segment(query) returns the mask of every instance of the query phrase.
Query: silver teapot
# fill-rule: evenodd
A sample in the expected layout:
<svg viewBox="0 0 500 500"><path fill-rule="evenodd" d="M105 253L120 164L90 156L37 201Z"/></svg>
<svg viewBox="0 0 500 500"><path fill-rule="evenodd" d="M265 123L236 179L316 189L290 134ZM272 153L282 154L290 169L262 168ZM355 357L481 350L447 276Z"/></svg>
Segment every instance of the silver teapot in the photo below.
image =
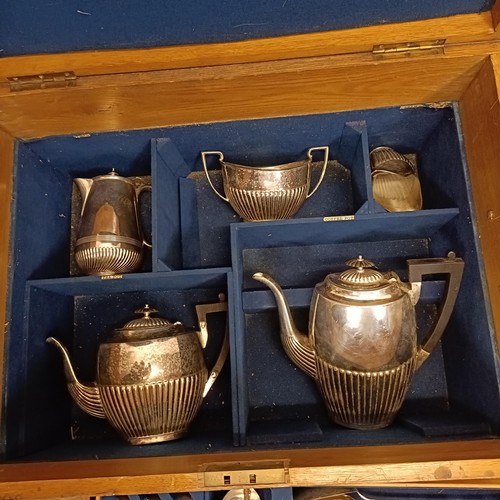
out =
<svg viewBox="0 0 500 500"><path fill-rule="evenodd" d="M67 349L53 336L46 340L57 347L62 355L68 390L78 406L92 416L105 419L122 434L130 444L137 445L173 440L186 435L190 424L199 411L203 399L220 373L228 353L228 341L227 330L217 361L209 375L202 351L208 339L206 315L227 310L227 304L221 295L221 302L195 306L201 331L187 332L180 322L172 323L165 319L151 316L157 312L148 305L136 311L143 317L128 322L123 328L116 329L111 339L99 346L97 358L97 381L92 384L81 383L76 376Z"/></svg>
<svg viewBox="0 0 500 500"><path fill-rule="evenodd" d="M75 260L82 273L90 275L109 275L126 273L134 271L141 265L144 244L151 246L144 240L138 218L138 198L141 192L152 187L148 185L137 189L130 179L120 176L113 169L110 173L92 178L77 178L73 180L79 189L82 197L82 208L79 228L75 248Z"/></svg>
<svg viewBox="0 0 500 500"><path fill-rule="evenodd" d="M430 354L439 340L450 317L459 290L464 263L451 251L446 258L408 259L409 283L402 282L395 272L382 273L374 268L374 264L361 256L346 263L349 268L341 273L330 274L314 287L309 316L309 335L301 334L295 326L283 291L271 277L263 273L256 273L252 277L268 286L274 294L278 306L281 329L281 340L286 353L297 366L315 379L333 421L346 427L358 429L373 429L387 426L392 422L401 406L412 376ZM417 333L415 307L420 297L422 277L426 274L449 274L448 288L433 329L421 345L417 345Z"/></svg>

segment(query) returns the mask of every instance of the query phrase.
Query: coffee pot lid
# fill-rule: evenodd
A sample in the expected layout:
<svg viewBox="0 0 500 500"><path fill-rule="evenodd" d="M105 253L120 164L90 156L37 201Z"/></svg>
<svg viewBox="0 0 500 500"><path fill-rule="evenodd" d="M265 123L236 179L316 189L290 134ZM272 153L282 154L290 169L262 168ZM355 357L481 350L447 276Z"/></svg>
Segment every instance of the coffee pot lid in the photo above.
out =
<svg viewBox="0 0 500 500"><path fill-rule="evenodd" d="M160 317L151 316L159 311L147 304L145 306L134 311L137 314L141 314L142 316L127 322L123 327L115 330L115 334L112 340L115 341L119 340L123 341L132 340L145 340L164 337L174 336L185 332L183 325L178 321L174 323Z"/></svg>
<svg viewBox="0 0 500 500"><path fill-rule="evenodd" d="M361 288L366 287L371 287L386 283L386 280L381 272L377 271L374 263L365 259L361 255L356 259L347 260L345 264L351 268L344 271L338 275L339 281L344 284Z"/></svg>
<svg viewBox="0 0 500 500"><path fill-rule="evenodd" d="M111 180L109 179L121 181L128 183L132 183L132 182L129 178L121 176L115 169L114 166L109 172L105 174L101 174L93 178L94 181L103 180Z"/></svg>

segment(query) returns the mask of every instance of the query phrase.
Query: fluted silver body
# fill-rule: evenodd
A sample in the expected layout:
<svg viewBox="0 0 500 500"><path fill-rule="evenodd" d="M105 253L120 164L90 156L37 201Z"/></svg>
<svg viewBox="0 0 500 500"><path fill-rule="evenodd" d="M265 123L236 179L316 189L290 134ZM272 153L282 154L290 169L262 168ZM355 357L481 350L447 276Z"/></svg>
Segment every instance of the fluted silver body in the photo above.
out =
<svg viewBox="0 0 500 500"><path fill-rule="evenodd" d="M417 172L416 165L406 157L389 147L378 147L370 152L370 158L372 173L372 188L375 201L388 211L393 212L410 211L421 210L423 205L421 187Z"/></svg>
<svg viewBox="0 0 500 500"><path fill-rule="evenodd" d="M136 445L168 441L182 437L199 411L203 398L218 376L227 356L228 346L227 332L218 358L209 376L205 363L202 350L207 341L206 318L207 313L227 311L227 306L222 297L221 302L196 306L200 327L200 332L187 332L179 322L173 323L163 319L150 317L155 311L147 305L135 312L145 314L143 318L130 321L121 329L117 329L111 340L99 346L97 361L97 381L93 384L83 384L76 377L66 348L56 338L50 337L46 340L58 348L63 358L68 389L75 403L83 410L93 416L106 419L130 443Z"/></svg>
<svg viewBox="0 0 500 500"><path fill-rule="evenodd" d="M308 149L308 160L266 167L255 167L226 162L222 153L218 151L202 152L202 159L207 178L212 188L219 197L230 204L237 214L246 221L265 221L290 218L294 216L305 200L317 190L324 177L328 161L329 147L312 148ZM220 194L212 183L205 160L208 155L217 155L221 164L223 181L225 195ZM312 153L317 150L323 152L324 156L321 175L315 187L310 192Z"/></svg>
<svg viewBox="0 0 500 500"><path fill-rule="evenodd" d="M91 179L79 178L73 179L82 194L82 208L77 238L75 244L75 261L80 270L87 275L105 275L122 274L135 271L140 267L142 261L144 240L138 218L138 199L139 193L146 189L150 189L150 185L137 189L131 180L120 176L114 170L108 174L95 177Z"/></svg>
<svg viewBox="0 0 500 500"><path fill-rule="evenodd" d="M121 274L135 271L140 267L142 259L142 244L131 244L126 241L117 241L116 243L97 246L100 242L83 243L80 241L75 250L75 260L80 270L87 275L98 275Z"/></svg>
<svg viewBox="0 0 500 500"><path fill-rule="evenodd" d="M132 444L143 444L166 441L180 438L187 433L190 424L198 412L203 400L203 392L207 377L206 369L195 374L166 381L149 384L111 385L100 385L99 389L106 418Z"/></svg>
<svg viewBox="0 0 500 500"><path fill-rule="evenodd" d="M279 167L253 168L224 162L222 171L223 175L225 193L233 209L246 221L259 221L285 219L293 217L305 200L309 189L309 172L306 162Z"/></svg>
<svg viewBox="0 0 500 500"><path fill-rule="evenodd" d="M309 334L305 335L296 329L282 289L271 277L263 273L254 273L253 278L266 284L274 294L278 306L282 344L289 358L300 368L315 379L332 420L341 425L357 429L374 429L387 426L392 422L402 404L413 375L438 342L451 313L458 291L463 269L463 261L450 252L447 258L409 260L409 275L419 280L411 283L402 283L394 272L383 274L374 269L374 264L360 257L346 262L350 268L338 274L330 274L314 288L309 317ZM414 307L420 296L421 277L426 274L450 274L449 283L439 318L422 345L417 346L417 329Z"/></svg>
<svg viewBox="0 0 500 500"><path fill-rule="evenodd" d="M329 414L333 421L346 427L360 429L373 429L385 427L392 422L401 406L417 365L416 356L412 356L405 362L389 370L377 371L364 371L348 370L329 364L318 357L317 364L318 384Z"/></svg>

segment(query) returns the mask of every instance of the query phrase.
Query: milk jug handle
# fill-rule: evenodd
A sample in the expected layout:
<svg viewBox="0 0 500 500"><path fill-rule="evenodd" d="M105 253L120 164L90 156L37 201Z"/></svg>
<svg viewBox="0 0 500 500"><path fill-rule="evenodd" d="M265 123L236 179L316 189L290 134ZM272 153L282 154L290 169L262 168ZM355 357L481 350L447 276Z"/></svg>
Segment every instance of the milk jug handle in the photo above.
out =
<svg viewBox="0 0 500 500"><path fill-rule="evenodd" d="M430 332L419 347L417 353L417 368L424 362L436 346L450 318L459 290L464 267L464 263L462 259L457 257L454 252L449 252L447 258L408 259L409 279L412 285L421 283L423 275L434 274L447 274L448 278L445 296L439 307L437 318Z"/></svg>
<svg viewBox="0 0 500 500"><path fill-rule="evenodd" d="M229 199L218 191L212 182L209 173L206 161L206 156L211 155L215 155L219 157L219 160L222 166L223 164L224 156L222 152L218 151L202 151L201 153L202 161L205 173L208 181L211 187L216 194L224 201L229 202Z"/></svg>
<svg viewBox="0 0 500 500"><path fill-rule="evenodd" d="M138 205L140 202L140 198L141 194L145 191L149 191L152 192L152 186L148 184L138 187L136 190L137 201ZM152 249L152 245L151 242L146 241L146 240L143 236L143 244L148 247Z"/></svg>
<svg viewBox="0 0 500 500"><path fill-rule="evenodd" d="M321 147L312 147L308 150L307 154L308 158L308 175L310 178L311 172L311 168L313 160L312 153L315 151L322 151L324 155L323 165L320 177L314 188L307 194L306 198L310 197L314 194L321 184L324 178L326 170L328 164L329 148L328 146L323 146Z"/></svg>
<svg viewBox="0 0 500 500"><path fill-rule="evenodd" d="M203 349L207 345L208 335L207 321L206 316L211 313L220 312L226 312L227 315L228 309L224 294L219 295L220 302L209 304L200 304L196 306L196 312L198 319L200 329L199 334L200 343ZM217 359L209 375L204 388L203 396L204 398L217 378L226 360L229 351L228 320L227 317L223 342Z"/></svg>

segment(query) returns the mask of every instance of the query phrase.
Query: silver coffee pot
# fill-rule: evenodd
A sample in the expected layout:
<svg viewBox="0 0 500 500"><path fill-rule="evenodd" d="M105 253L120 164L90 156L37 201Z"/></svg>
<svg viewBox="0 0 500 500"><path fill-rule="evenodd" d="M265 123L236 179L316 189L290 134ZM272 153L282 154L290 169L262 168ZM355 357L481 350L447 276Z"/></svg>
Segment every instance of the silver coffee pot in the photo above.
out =
<svg viewBox="0 0 500 500"><path fill-rule="evenodd" d="M310 306L308 335L301 334L295 326L283 291L271 277L263 273L256 273L252 277L268 286L274 294L278 306L281 329L281 340L286 353L297 366L315 379L332 419L343 426L359 429L371 429L384 427L390 424L401 406L412 376L430 354L439 340L450 317L459 290L464 263L451 251L446 258L408 259L409 283L402 282L395 272L382 273L375 269L373 263L361 257L346 262L348 269L340 273L329 274L323 281L315 286ZM415 307L420 297L422 277L427 274L445 274L449 276L447 290L433 329L421 345L417 345L417 333Z"/></svg>

